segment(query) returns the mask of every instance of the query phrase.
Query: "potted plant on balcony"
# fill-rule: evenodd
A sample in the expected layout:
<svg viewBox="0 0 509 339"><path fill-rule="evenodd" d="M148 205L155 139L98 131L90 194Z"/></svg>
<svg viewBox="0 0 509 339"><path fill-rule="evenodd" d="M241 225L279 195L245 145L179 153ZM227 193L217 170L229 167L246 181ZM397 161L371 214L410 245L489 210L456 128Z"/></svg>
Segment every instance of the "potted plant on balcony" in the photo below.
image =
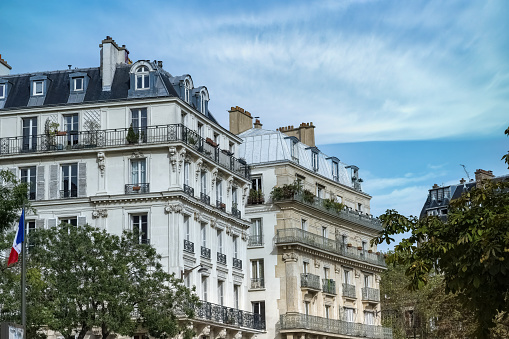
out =
<svg viewBox="0 0 509 339"><path fill-rule="evenodd" d="M347 247L349 247L349 248L353 246L350 242L349 244L348 242Z"/></svg>
<svg viewBox="0 0 509 339"><path fill-rule="evenodd" d="M358 246L357 248L358 250L362 250L362 246Z"/></svg>
<svg viewBox="0 0 509 339"><path fill-rule="evenodd" d="M137 185L132 187L133 191L140 191L141 190L141 186Z"/></svg>
<svg viewBox="0 0 509 339"><path fill-rule="evenodd" d="M249 193L248 202L250 204L260 204L264 203L264 199L263 194L261 190L251 189Z"/></svg>
<svg viewBox="0 0 509 339"><path fill-rule="evenodd" d="M215 141L210 138L206 138L206 142L212 146L215 147L219 146L218 145Z"/></svg>
<svg viewBox="0 0 509 339"><path fill-rule="evenodd" d="M58 131L59 124L55 122L51 122L49 118L47 118L45 124L45 133L48 146L49 149L56 149L56 138Z"/></svg>
<svg viewBox="0 0 509 339"><path fill-rule="evenodd" d="M94 120L87 120L84 125L87 132L86 135L86 139L84 140L85 144L85 147L89 148L96 147L97 145L98 131L100 127L100 123Z"/></svg>
<svg viewBox="0 0 509 339"><path fill-rule="evenodd" d="M315 196L314 195L312 192L306 189L304 189L302 193L303 193L303 198L304 202L310 203L314 203Z"/></svg>
<svg viewBox="0 0 509 339"><path fill-rule="evenodd" d="M126 141L130 144L134 144L138 142L139 138L139 137L138 133L135 132L133 127L132 124L131 124L128 130L127 136L126 137Z"/></svg>

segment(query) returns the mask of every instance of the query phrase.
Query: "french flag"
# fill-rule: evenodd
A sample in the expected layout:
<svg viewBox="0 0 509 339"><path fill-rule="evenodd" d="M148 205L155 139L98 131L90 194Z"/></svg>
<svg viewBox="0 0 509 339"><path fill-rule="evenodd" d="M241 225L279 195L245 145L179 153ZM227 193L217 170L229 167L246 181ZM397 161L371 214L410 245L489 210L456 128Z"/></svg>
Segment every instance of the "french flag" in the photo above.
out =
<svg viewBox="0 0 509 339"><path fill-rule="evenodd" d="M24 210L22 210L22 214L19 221L19 226L16 235L14 239L13 244L8 261L8 266L18 261L19 253L21 252L22 248L22 244L24 241L24 225L25 225L24 221L25 217L24 214Z"/></svg>

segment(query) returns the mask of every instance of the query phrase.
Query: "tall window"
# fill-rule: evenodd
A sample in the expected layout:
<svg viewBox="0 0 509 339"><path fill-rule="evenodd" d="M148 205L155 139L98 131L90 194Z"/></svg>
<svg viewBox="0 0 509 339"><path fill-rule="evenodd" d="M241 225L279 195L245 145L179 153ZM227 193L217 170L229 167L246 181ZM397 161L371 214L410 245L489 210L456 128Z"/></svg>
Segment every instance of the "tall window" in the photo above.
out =
<svg viewBox="0 0 509 339"><path fill-rule="evenodd" d="M133 185L140 186L141 184L145 184L147 183L146 176L146 159L132 159L131 162L131 182Z"/></svg>
<svg viewBox="0 0 509 339"><path fill-rule="evenodd" d="M329 305L325 305L325 318L328 319L329 319L330 315L330 307Z"/></svg>
<svg viewBox="0 0 509 339"><path fill-rule="evenodd" d="M352 308L344 308L344 317L346 322L354 322L354 309Z"/></svg>
<svg viewBox="0 0 509 339"><path fill-rule="evenodd" d="M138 136L138 139L141 141L146 142L147 138L147 109L145 108L139 108L137 109L132 109L131 112L131 123L133 127L134 131Z"/></svg>
<svg viewBox="0 0 509 339"><path fill-rule="evenodd" d="M223 239L222 230L217 230L217 240L218 252L222 254L223 254Z"/></svg>
<svg viewBox="0 0 509 339"><path fill-rule="evenodd" d="M303 261L303 273L306 274L309 272L309 262L305 261Z"/></svg>
<svg viewBox="0 0 509 339"><path fill-rule="evenodd" d="M184 185L189 186L190 167L190 163L188 162L184 162Z"/></svg>
<svg viewBox="0 0 509 339"><path fill-rule="evenodd" d="M36 167L34 166L32 167L22 168L20 169L21 175L21 182L26 183L28 186L28 199L31 200L35 200L36 198Z"/></svg>
<svg viewBox="0 0 509 339"><path fill-rule="evenodd" d="M232 189L232 207L237 209L238 208L237 195L237 189L238 188L234 187Z"/></svg>
<svg viewBox="0 0 509 339"><path fill-rule="evenodd" d="M366 241L362 241L362 250L363 252L367 251L367 243Z"/></svg>
<svg viewBox="0 0 509 339"><path fill-rule="evenodd" d="M304 301L304 305L305 313L306 316L310 314L310 302L308 301Z"/></svg>
<svg viewBox="0 0 509 339"><path fill-rule="evenodd" d="M329 279L329 269L328 267L324 267L323 270L324 274L324 278L327 279Z"/></svg>
<svg viewBox="0 0 509 339"><path fill-rule="evenodd" d="M136 71L136 89L148 89L149 87L149 71L147 67L145 66L140 66Z"/></svg>
<svg viewBox="0 0 509 339"><path fill-rule="evenodd" d="M22 125L23 141L22 145L23 151L37 150L37 118L22 118Z"/></svg>
<svg viewBox="0 0 509 339"><path fill-rule="evenodd" d="M317 185L317 194L318 198L319 198L323 199L324 197L324 187L320 185Z"/></svg>
<svg viewBox="0 0 509 339"><path fill-rule="evenodd" d="M333 180L335 181L339 181L339 164L337 162L333 161L332 164L332 172Z"/></svg>
<svg viewBox="0 0 509 339"><path fill-rule="evenodd" d="M240 297L239 292L239 285L234 285L234 308L239 309L239 301Z"/></svg>
<svg viewBox="0 0 509 339"><path fill-rule="evenodd" d="M328 232L327 227L323 226L322 227L322 237L327 238L328 236Z"/></svg>
<svg viewBox="0 0 509 339"><path fill-rule="evenodd" d="M204 128L202 123L198 123L198 133L201 138L204 138Z"/></svg>
<svg viewBox="0 0 509 339"><path fill-rule="evenodd" d="M262 259L258 259L256 260L252 260L251 263L251 275L252 279L251 288L263 288L264 286L264 260Z"/></svg>
<svg viewBox="0 0 509 339"><path fill-rule="evenodd" d="M259 245L263 245L262 226L262 219L252 219L252 225L250 229L251 234L250 235L249 244L254 246Z"/></svg>
<svg viewBox="0 0 509 339"><path fill-rule="evenodd" d="M232 237L233 245L233 252L234 258L238 259L238 236L234 236Z"/></svg>
<svg viewBox="0 0 509 339"><path fill-rule="evenodd" d="M207 224L205 223L201 223L201 232L200 230L201 238L201 243L203 247L207 248Z"/></svg>
<svg viewBox="0 0 509 339"><path fill-rule="evenodd" d="M262 189L262 178L260 177L254 177L256 178L252 178L252 189L261 191Z"/></svg>
<svg viewBox="0 0 509 339"><path fill-rule="evenodd" d="M254 319L255 325L262 324L266 323L265 322L265 302L263 301L255 301L257 302L252 302L252 311L255 317Z"/></svg>
<svg viewBox="0 0 509 339"><path fill-rule="evenodd" d="M301 219L301 226L302 230L307 231L308 227L307 226L307 220L305 219Z"/></svg>
<svg viewBox="0 0 509 339"><path fill-rule="evenodd" d="M139 215L131 215L132 230L136 240L138 244L139 243L145 244L149 242L148 239L148 219L147 214L143 214Z"/></svg>
<svg viewBox="0 0 509 339"><path fill-rule="evenodd" d="M364 311L364 324L367 325L374 325L374 316L373 312L368 311Z"/></svg>
<svg viewBox="0 0 509 339"><path fill-rule="evenodd" d="M190 231L190 217L188 216L184 216L184 226L185 236L185 240L189 241L191 240Z"/></svg>
<svg viewBox="0 0 509 339"><path fill-rule="evenodd" d="M362 212L363 210L363 205L360 203L359 202L357 207L359 208L357 208L359 212Z"/></svg>
<svg viewBox="0 0 509 339"><path fill-rule="evenodd" d="M200 175L200 179L201 183L200 187L202 195L207 193L207 189L206 172L204 171L202 171Z"/></svg>
<svg viewBox="0 0 509 339"><path fill-rule="evenodd" d="M364 274L364 287L368 287L367 288L371 287L371 274Z"/></svg>
<svg viewBox="0 0 509 339"><path fill-rule="evenodd" d="M62 179L61 184L61 195L63 198L72 197L78 197L78 174L77 176L78 168L78 164L66 164L61 166L62 175L61 176Z"/></svg>
<svg viewBox="0 0 509 339"><path fill-rule="evenodd" d="M217 179L216 184L216 200L221 203L222 201L222 180Z"/></svg>
<svg viewBox="0 0 509 339"><path fill-rule="evenodd" d="M208 301L208 277L202 277L202 300L204 301Z"/></svg>
<svg viewBox="0 0 509 339"><path fill-rule="evenodd" d="M314 152L312 152L312 166L314 171L318 171L319 167L319 164L318 153Z"/></svg>
<svg viewBox="0 0 509 339"><path fill-rule="evenodd" d="M348 240L348 236L343 234L342 237L342 243L345 247L347 244Z"/></svg>
<svg viewBox="0 0 509 339"><path fill-rule="evenodd" d="M5 97L6 92L5 88L6 88L5 84L0 84L0 99L4 99Z"/></svg>
<svg viewBox="0 0 509 339"><path fill-rule="evenodd" d="M224 304L224 282L219 280L218 281L218 290L217 288L218 301L219 305L223 306Z"/></svg>
<svg viewBox="0 0 509 339"><path fill-rule="evenodd" d="M190 99L191 83L189 79L186 79L184 83L184 98L187 103L191 102L190 101Z"/></svg>
<svg viewBox="0 0 509 339"><path fill-rule="evenodd" d="M73 226L77 226L77 218L75 217L68 217L64 218L59 218L59 224L69 224Z"/></svg>
<svg viewBox="0 0 509 339"><path fill-rule="evenodd" d="M67 145L73 145L78 144L78 114L71 114L73 115L68 115L64 116L64 129L67 133Z"/></svg>
<svg viewBox="0 0 509 339"><path fill-rule="evenodd" d="M351 271L346 269L344 269L344 283L350 285L351 285Z"/></svg>
<svg viewBox="0 0 509 339"><path fill-rule="evenodd" d="M205 93L201 93L200 98L201 104L200 111L202 114L206 114L206 97Z"/></svg>

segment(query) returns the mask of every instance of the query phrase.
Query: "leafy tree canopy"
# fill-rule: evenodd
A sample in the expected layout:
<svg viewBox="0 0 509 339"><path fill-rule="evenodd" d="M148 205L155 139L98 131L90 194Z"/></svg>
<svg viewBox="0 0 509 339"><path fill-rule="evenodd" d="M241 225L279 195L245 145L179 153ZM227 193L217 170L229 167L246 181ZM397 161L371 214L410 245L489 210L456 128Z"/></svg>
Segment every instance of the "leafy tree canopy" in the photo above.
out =
<svg viewBox="0 0 509 339"><path fill-rule="evenodd" d="M28 190L27 184L19 182L14 174L7 170L0 170L0 233L4 232L12 226L19 218L19 212L25 202L25 206L29 207L29 202L27 198Z"/></svg>

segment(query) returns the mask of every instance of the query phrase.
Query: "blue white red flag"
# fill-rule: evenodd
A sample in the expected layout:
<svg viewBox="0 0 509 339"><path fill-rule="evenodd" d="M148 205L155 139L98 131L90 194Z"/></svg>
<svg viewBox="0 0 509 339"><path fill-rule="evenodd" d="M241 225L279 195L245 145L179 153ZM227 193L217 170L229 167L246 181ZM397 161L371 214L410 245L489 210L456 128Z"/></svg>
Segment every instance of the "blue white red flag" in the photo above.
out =
<svg viewBox="0 0 509 339"><path fill-rule="evenodd" d="M22 248L22 244L24 241L24 225L25 225L24 221L25 217L24 214L24 210L22 210L22 214L19 221L19 224L17 232L13 242L13 244L8 261L8 266L18 261L19 253L21 252Z"/></svg>

